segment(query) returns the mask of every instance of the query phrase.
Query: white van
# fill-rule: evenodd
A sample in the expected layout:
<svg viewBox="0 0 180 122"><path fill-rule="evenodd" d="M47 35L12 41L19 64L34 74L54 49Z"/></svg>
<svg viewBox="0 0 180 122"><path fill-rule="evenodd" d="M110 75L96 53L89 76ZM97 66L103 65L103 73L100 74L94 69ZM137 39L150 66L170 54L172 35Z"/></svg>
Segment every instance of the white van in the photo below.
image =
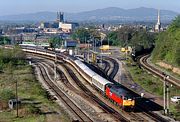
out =
<svg viewBox="0 0 180 122"><path fill-rule="evenodd" d="M177 103L180 101L180 96L173 96L172 98L171 96L171 101Z"/></svg>

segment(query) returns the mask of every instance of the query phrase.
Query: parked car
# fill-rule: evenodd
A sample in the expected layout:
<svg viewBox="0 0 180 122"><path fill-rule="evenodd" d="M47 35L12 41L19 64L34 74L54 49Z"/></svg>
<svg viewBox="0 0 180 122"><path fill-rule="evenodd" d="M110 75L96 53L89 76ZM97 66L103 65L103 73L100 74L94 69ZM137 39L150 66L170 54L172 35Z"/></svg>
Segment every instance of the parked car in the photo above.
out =
<svg viewBox="0 0 180 122"><path fill-rule="evenodd" d="M171 101L176 103L180 102L180 96L173 96L172 98L171 96Z"/></svg>

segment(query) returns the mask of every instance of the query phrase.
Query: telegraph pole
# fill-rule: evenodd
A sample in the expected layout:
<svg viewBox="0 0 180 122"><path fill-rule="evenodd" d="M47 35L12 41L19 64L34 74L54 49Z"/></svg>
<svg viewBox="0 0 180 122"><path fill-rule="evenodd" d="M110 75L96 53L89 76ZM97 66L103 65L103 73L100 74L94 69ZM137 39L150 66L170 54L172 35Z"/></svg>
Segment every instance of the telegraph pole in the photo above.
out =
<svg viewBox="0 0 180 122"><path fill-rule="evenodd" d="M18 117L18 86L17 79L15 79L16 83L16 115L17 113L16 117Z"/></svg>
<svg viewBox="0 0 180 122"><path fill-rule="evenodd" d="M18 83L16 78L14 78L14 75L12 71L12 78L14 82L15 80L15 85L16 89L15 87L15 92L16 106L16 117L20 116L18 114L18 103L19 105L18 98Z"/></svg>

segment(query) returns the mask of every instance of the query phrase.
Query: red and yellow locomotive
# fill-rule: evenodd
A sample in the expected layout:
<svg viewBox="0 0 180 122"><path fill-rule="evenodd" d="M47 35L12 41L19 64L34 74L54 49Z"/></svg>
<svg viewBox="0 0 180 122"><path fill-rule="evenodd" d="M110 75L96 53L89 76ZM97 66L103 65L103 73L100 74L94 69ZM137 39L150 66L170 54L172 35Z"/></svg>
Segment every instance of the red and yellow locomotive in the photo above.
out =
<svg viewBox="0 0 180 122"><path fill-rule="evenodd" d="M107 85L106 86L106 96L114 101L121 107L125 109L126 108L133 108L135 105L135 101L131 93L123 88L121 87L123 86L113 84L109 84Z"/></svg>

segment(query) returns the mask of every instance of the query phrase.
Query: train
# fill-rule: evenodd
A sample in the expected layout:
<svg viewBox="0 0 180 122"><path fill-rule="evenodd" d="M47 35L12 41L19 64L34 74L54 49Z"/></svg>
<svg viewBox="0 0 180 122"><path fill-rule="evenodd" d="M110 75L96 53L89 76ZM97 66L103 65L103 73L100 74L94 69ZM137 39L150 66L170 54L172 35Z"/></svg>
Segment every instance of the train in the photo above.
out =
<svg viewBox="0 0 180 122"><path fill-rule="evenodd" d="M71 56L64 55L61 53L59 53L55 54L55 52L42 49L37 49L36 47L36 50L32 48L23 48L23 52L24 51L32 53L36 53L42 55L46 55L52 58L55 58L53 57L57 56L57 61L60 60L62 60L68 63L74 67L86 81L101 93L101 94L109 99L115 103L123 109L129 108L131 109L135 107L135 98L130 91L126 89L120 85L115 84L109 81L98 74L96 73L92 70L80 60L78 58Z"/></svg>

